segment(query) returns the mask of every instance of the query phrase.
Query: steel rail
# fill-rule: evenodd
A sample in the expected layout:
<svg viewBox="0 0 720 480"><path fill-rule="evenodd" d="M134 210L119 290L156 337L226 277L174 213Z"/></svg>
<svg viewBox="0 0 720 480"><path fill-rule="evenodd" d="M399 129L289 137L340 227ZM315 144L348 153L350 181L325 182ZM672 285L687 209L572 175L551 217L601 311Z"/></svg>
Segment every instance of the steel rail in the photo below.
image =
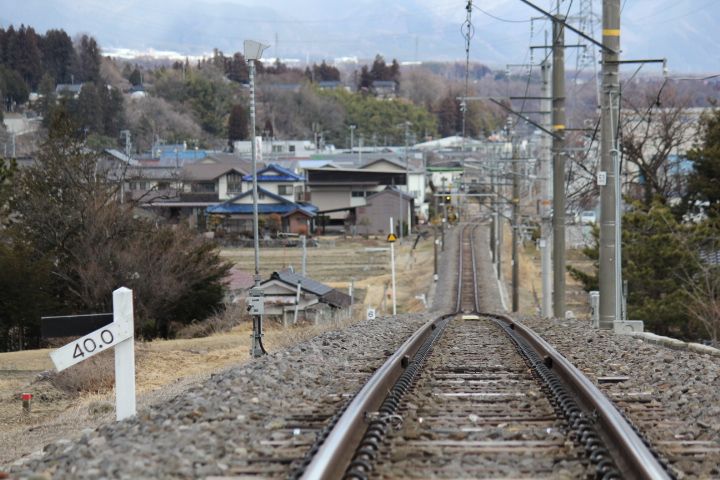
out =
<svg viewBox="0 0 720 480"><path fill-rule="evenodd" d="M470 236L470 242L471 256L473 279L473 288L474 308L474 312L480 312L478 290L479 292L479 287L477 275L477 265L475 251L475 235L478 227L477 225L473 227Z"/></svg>
<svg viewBox="0 0 720 480"><path fill-rule="evenodd" d="M462 276L463 268L463 243L466 226L464 225L459 237L459 258L457 268L457 274L458 278L457 285L457 291L455 312L460 312L462 305L462 292L463 280Z"/></svg>
<svg viewBox="0 0 720 480"><path fill-rule="evenodd" d="M600 433L607 436L606 446L611 449L613 457L624 474L629 478L660 480L672 478L641 438L609 399L591 381L541 337L527 327L505 315L495 314L482 314L505 322L542 356L550 360L545 363L574 391L582 405L596 415Z"/></svg>
<svg viewBox="0 0 720 480"><path fill-rule="evenodd" d="M412 359L440 321L457 314L461 307L463 255L462 254L464 226L460 236L460 253L458 263L458 286L455 312L443 315L425 324L408 339L372 376L355 397L348 406L306 467L300 478L307 480L333 480L343 477L355 454L357 448L365 433L367 425L366 414L377 411L393 386L405 370L408 359Z"/></svg>
<svg viewBox="0 0 720 480"><path fill-rule="evenodd" d="M449 314L435 319L422 326L376 371L351 402L303 472L301 479L312 480L333 480L342 478L354 455L357 447L366 430L366 414L377 411L394 384L404 371L408 360L412 358L441 320L455 314Z"/></svg>

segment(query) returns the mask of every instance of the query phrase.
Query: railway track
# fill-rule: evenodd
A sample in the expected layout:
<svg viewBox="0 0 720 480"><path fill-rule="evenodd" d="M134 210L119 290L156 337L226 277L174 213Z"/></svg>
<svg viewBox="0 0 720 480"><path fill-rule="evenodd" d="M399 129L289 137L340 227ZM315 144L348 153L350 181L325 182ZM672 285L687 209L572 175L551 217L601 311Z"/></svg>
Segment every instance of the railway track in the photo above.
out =
<svg viewBox="0 0 720 480"><path fill-rule="evenodd" d="M313 447L307 461L293 476L307 479L374 478L673 478L611 403L592 383L540 338L508 317L480 313L474 245L474 226L465 226L461 234L462 251L458 258L458 276L455 311L424 325L381 367Z"/></svg>

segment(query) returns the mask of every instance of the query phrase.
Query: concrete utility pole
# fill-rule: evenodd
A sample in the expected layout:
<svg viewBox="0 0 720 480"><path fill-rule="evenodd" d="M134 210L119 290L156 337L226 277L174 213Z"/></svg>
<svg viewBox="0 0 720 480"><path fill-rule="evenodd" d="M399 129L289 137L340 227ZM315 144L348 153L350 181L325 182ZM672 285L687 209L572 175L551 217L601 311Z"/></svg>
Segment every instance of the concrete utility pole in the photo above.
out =
<svg viewBox="0 0 720 480"><path fill-rule="evenodd" d="M621 320L620 310L621 282L617 282L617 269L621 268L619 253L619 220L615 206L616 196L622 193L616 190L618 153L615 135L617 126L619 79L618 53L620 49L620 0L603 0L603 44L609 49L603 49L602 58L601 125L601 156L600 171L605 173L606 181L600 188L601 197L599 271L600 300L599 305L599 325L601 329L612 329L614 322Z"/></svg>
<svg viewBox="0 0 720 480"><path fill-rule="evenodd" d="M565 314L565 266L566 262L565 245L565 169L564 134L566 117L565 112L565 98L564 33L564 17L557 15L553 22L553 42L552 49L553 53L552 90L552 129L558 137L553 137L552 149L553 153L553 278L554 289L553 296L553 310L555 318L563 318Z"/></svg>
<svg viewBox="0 0 720 480"><path fill-rule="evenodd" d="M409 128L412 122L406 121L404 124L404 138L405 142L404 155L406 179L406 191L409 196L410 194L409 163L408 154L409 132ZM400 238L402 241L403 235L403 230L404 212L405 208L402 197L400 203L401 207L400 228ZM410 212L407 223L408 227L408 236L412 235L411 223L412 225L412 212Z"/></svg>
<svg viewBox="0 0 720 480"><path fill-rule="evenodd" d="M519 312L519 268L518 245L519 213L520 196L519 179L520 172L518 155L514 137L511 130L512 156L512 254L512 312Z"/></svg>
<svg viewBox="0 0 720 480"><path fill-rule="evenodd" d="M542 189L540 206L541 224L541 233L540 240L542 291L541 312L542 318L549 318L552 314L552 259L550 247L552 236L550 207L552 195L551 190L551 172L550 139L549 135L542 135L541 140L541 165ZM550 96L550 65L546 60L541 63L542 79L542 96L547 98L541 101L541 111L550 113L551 107ZM551 128L551 113L543 114L543 124L549 131Z"/></svg>

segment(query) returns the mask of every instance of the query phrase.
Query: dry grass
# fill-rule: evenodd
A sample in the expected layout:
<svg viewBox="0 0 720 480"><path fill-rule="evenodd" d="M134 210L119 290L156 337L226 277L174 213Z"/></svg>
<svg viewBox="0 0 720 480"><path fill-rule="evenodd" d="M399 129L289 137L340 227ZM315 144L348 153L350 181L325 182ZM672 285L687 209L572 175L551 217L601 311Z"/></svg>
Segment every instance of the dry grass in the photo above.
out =
<svg viewBox="0 0 720 480"><path fill-rule="evenodd" d="M184 326L178 329L175 337L179 339L201 338L231 331L235 327L239 325L244 321L249 321L250 317L242 301L237 302L239 303L228 304L224 310L213 315L207 319Z"/></svg>
<svg viewBox="0 0 720 480"><path fill-rule="evenodd" d="M520 283L519 292L520 313L528 315L538 314L541 308L542 294L541 261L539 249L533 244L528 243L524 248L519 248L520 263L519 268ZM566 304L567 310L572 310L576 316L582 316L588 313L587 295L579 282L566 272L565 278L566 284ZM508 308L511 308L512 269L511 254L512 244L510 226L505 222L503 250L503 278L508 296ZM571 265L582 268L587 268L590 262L579 250L568 250L566 257L566 262Z"/></svg>

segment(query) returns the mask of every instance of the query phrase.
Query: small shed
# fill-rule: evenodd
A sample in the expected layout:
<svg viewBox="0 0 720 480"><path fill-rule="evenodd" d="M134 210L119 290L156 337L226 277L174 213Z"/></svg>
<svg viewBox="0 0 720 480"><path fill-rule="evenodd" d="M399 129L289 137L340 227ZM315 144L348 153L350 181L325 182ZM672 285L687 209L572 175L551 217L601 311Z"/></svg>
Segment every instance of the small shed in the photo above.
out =
<svg viewBox="0 0 720 480"><path fill-rule="evenodd" d="M351 300L350 296L338 290L314 280L296 273L291 268L277 272L273 272L269 279L261 283L260 287L265 296L265 314L267 318L276 320L286 325L292 322L295 316L295 310L297 305L297 321L308 321L318 324L324 322L341 320L349 317L350 313Z"/></svg>

